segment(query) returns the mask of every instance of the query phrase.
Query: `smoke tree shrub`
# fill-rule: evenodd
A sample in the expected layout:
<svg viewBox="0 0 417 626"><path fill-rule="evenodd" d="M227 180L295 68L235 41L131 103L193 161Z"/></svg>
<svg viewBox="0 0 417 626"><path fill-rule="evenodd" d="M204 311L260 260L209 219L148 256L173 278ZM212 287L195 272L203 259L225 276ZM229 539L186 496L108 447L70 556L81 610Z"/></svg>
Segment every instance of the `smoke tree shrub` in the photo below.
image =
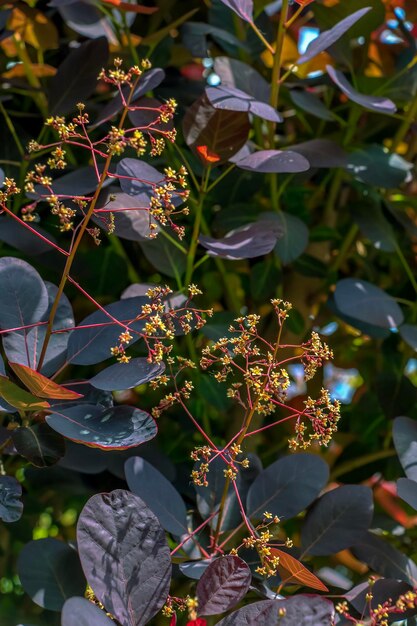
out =
<svg viewBox="0 0 417 626"><path fill-rule="evenodd" d="M415 239L416 9L412 1L283 0L275 4L248 0L216 0L206 3L80 1L20 2L0 4L2 148L0 152L0 517L2 525L0 605L7 624L81 626L162 624L195 626L415 624L417 569L413 557L416 520L416 319Z"/></svg>

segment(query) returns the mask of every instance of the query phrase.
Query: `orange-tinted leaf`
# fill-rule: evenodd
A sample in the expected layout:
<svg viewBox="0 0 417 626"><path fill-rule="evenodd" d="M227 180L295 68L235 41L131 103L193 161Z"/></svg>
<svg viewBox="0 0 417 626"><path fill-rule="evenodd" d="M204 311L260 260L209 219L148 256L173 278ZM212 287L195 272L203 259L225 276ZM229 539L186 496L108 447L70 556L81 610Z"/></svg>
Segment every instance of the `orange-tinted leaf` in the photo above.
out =
<svg viewBox="0 0 417 626"><path fill-rule="evenodd" d="M49 65L45 64L39 64L35 63L31 65L31 70L34 75L39 78L50 77L56 75L57 69ZM25 78L26 74L24 65L20 63L13 66L10 70L3 73L2 77L6 79L21 78Z"/></svg>
<svg viewBox="0 0 417 626"><path fill-rule="evenodd" d="M278 566L278 570L282 579L282 583L298 583L313 589L327 592L329 591L322 581L311 572L296 558L285 552L275 548L271 548L271 556L278 556L280 561Z"/></svg>
<svg viewBox="0 0 417 626"><path fill-rule="evenodd" d="M70 400L78 399L83 396L55 383L35 370L21 364L9 362L10 367L27 388L35 395L42 398Z"/></svg>
<svg viewBox="0 0 417 626"><path fill-rule="evenodd" d="M58 48L58 33L56 28L52 22L48 19L45 13L29 7L19 6L19 8L14 8L7 24L7 28L15 34L19 35L22 40L31 45L36 49L44 51L46 50Z"/></svg>
<svg viewBox="0 0 417 626"><path fill-rule="evenodd" d="M220 156L216 154L216 153L212 151L205 145L201 145L196 147L197 150L202 159L209 163L214 163L219 161L220 160Z"/></svg>
<svg viewBox="0 0 417 626"><path fill-rule="evenodd" d="M131 12L143 14L152 14L159 10L158 7L148 7L141 5L134 5L127 2L123 2L122 0L101 0L105 4L109 4L117 7L119 10Z"/></svg>
<svg viewBox="0 0 417 626"><path fill-rule="evenodd" d="M7 378L3 376L0 376L0 397L2 398L12 406L20 410L38 410L48 408L50 407L49 403L41 400L24 390L20 388Z"/></svg>

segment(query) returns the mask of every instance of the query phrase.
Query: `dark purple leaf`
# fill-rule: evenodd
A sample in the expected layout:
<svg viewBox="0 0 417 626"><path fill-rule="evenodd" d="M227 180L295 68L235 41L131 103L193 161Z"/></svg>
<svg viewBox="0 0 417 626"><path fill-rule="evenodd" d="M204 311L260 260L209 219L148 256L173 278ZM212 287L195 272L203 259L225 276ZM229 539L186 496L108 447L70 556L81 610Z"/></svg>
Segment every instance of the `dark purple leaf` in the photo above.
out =
<svg viewBox="0 0 417 626"><path fill-rule="evenodd" d="M389 601L395 604L399 597L411 590L411 586L404 582L393 579L380 579L373 582L372 587L366 582L358 585L349 591L345 596L346 600L351 604L360 615L370 617L370 609L375 612L379 606ZM401 619L405 619L416 612L411 611L407 611L404 613L392 613L388 615L388 623ZM368 596L370 592L372 596L370 600Z"/></svg>
<svg viewBox="0 0 417 626"><path fill-rule="evenodd" d="M329 139L314 139L306 142L291 146L291 150L305 157L313 168L322 168L345 167L347 166L347 156L345 150L342 148L335 142Z"/></svg>
<svg viewBox="0 0 417 626"><path fill-rule="evenodd" d="M124 405L106 409L93 405L79 405L53 412L45 418L50 427L65 437L78 443L83 443L92 447L103 449L121 450L139 445L155 437L157 433L157 427L155 422L149 414L139 409Z"/></svg>
<svg viewBox="0 0 417 626"><path fill-rule="evenodd" d="M334 607L331 601L316 595L309 595L297 594L296 596L288 598L284 601L280 602L278 606L285 609L285 615L276 623L280 626L329 626L334 623L335 611Z"/></svg>
<svg viewBox="0 0 417 626"><path fill-rule="evenodd" d="M56 372L65 361L70 333L75 323L71 304L66 296L62 293L57 310L53 327L53 331L69 329L65 332L53 333L50 339L41 371L43 375L50 376ZM9 360L36 369L46 333L46 322L42 325L36 326L27 330L17 331L3 335L3 343L6 354ZM45 282L48 300L48 309L46 314L37 321L47 320L58 289L53 283Z"/></svg>
<svg viewBox="0 0 417 626"><path fill-rule="evenodd" d="M280 603L273 600L265 600L249 604L241 608L222 619L216 626L277 626L278 622L278 611L280 607Z"/></svg>
<svg viewBox="0 0 417 626"><path fill-rule="evenodd" d="M410 480L417 481L417 421L413 419L403 416L395 418L393 428L393 441L400 461L406 475Z"/></svg>
<svg viewBox="0 0 417 626"><path fill-rule="evenodd" d="M251 113L263 119L274 122L281 122L283 118L273 107L234 87L221 85L223 86L206 88L206 94L213 107L216 109Z"/></svg>
<svg viewBox="0 0 417 626"><path fill-rule="evenodd" d="M153 90L158 87L165 77L165 72L159 68L154 68L144 73L141 77L132 97L131 102L136 105L138 100L144 96L148 92ZM119 93L103 108L94 125L95 126L111 119L121 111L123 107L123 101ZM123 90L123 94L126 101L130 93L130 88L126 86Z"/></svg>
<svg viewBox="0 0 417 626"><path fill-rule="evenodd" d="M114 622L107 617L104 611L90 601L82 597L72 597L65 602L62 611L62 626L113 626Z"/></svg>
<svg viewBox="0 0 417 626"><path fill-rule="evenodd" d="M13 442L18 453L28 460L36 467L47 467L56 463L65 453L65 440L45 423L35 423L30 426L18 428L11 432Z"/></svg>
<svg viewBox="0 0 417 626"><path fill-rule="evenodd" d="M117 39L115 35L110 21L107 17L103 17L103 13L96 7L81 0L68 4L61 4L58 9L67 26L76 32L90 39L94 39L102 37L106 37L110 43L117 44Z"/></svg>
<svg viewBox="0 0 417 626"><path fill-rule="evenodd" d="M21 500L22 492L22 486L13 476L0 476L0 519L8 523L14 522L19 520L23 511L23 504Z"/></svg>
<svg viewBox="0 0 417 626"><path fill-rule="evenodd" d="M106 609L124 626L142 626L148 623L151 619L165 603L169 590L171 575L171 564L170 551L163 531L156 517L140 498L125 490L116 490L108 494L99 494L92 497L87 503L81 513L77 528L77 538L82 565L88 581L96 596Z"/></svg>
<svg viewBox="0 0 417 626"><path fill-rule="evenodd" d="M95 90L97 83L97 78L102 68L107 66L109 50L108 41L104 36L85 42L78 47L70 51L49 84L49 109L52 115L66 115L74 110L78 102L84 102Z"/></svg>
<svg viewBox="0 0 417 626"><path fill-rule="evenodd" d="M132 103L132 106L137 107L136 110L129 110L129 118L132 124L137 128L142 128L145 132L147 128L155 127L160 131L164 131L164 132L172 130L174 126L173 120L168 120L168 122L162 122L160 119L160 113L159 108L161 107L162 103L155 98L147 97L143 97Z"/></svg>
<svg viewBox="0 0 417 626"><path fill-rule="evenodd" d="M37 605L52 611L60 611L68 597L82 595L86 585L77 552L65 543L54 538L47 538L31 541L25 545L20 553L18 561L18 572L21 583L25 591Z"/></svg>
<svg viewBox="0 0 417 626"><path fill-rule="evenodd" d="M283 457L274 462L258 476L250 487L247 500L247 512L250 517L262 518L264 512L267 511L284 519L293 517L310 505L324 487L327 482L329 474L328 466L321 458L316 455L305 453L299 453L295 455Z"/></svg>
<svg viewBox="0 0 417 626"><path fill-rule="evenodd" d="M399 331L402 338L407 344L415 350L417 350L417 326L409 324L404 324L400 327Z"/></svg>
<svg viewBox="0 0 417 626"><path fill-rule="evenodd" d="M77 444L69 440L66 440L66 452L64 457L59 461L58 466L74 471L87 474L98 474L104 471L107 467L107 463L110 452L101 450L97 448L92 448L81 444Z"/></svg>
<svg viewBox="0 0 417 626"><path fill-rule="evenodd" d="M353 13L328 30L323 32L315 39L310 43L306 51L296 62L297 65L303 64L312 59L320 53L326 50L342 37L355 23L371 10L371 7L365 7Z"/></svg>
<svg viewBox="0 0 417 626"><path fill-rule="evenodd" d="M281 211L277 213L271 212L266 212L260 215L259 220L266 222L271 222L277 225L280 229L282 234L278 239L274 249L276 254L285 266L290 263L301 255L307 247L309 238L309 231L305 223L297 217L291 214Z"/></svg>
<svg viewBox="0 0 417 626"><path fill-rule="evenodd" d="M239 16L244 20L250 23L253 22L253 0L220 0L223 4L227 6L235 12Z"/></svg>
<svg viewBox="0 0 417 626"><path fill-rule="evenodd" d="M179 564L179 568L182 573L189 578L193 580L199 580L205 571L212 561L211 559L202 559L204 560L185 562Z"/></svg>
<svg viewBox="0 0 417 626"><path fill-rule="evenodd" d="M384 113L392 114L396 112L397 108L394 102L388 98L371 95L365 95L360 93L351 85L342 72L335 69L331 66L327 64L326 69L331 79L350 100L360 105L369 110Z"/></svg>
<svg viewBox="0 0 417 626"><path fill-rule="evenodd" d="M406 478L400 478L397 482L397 495L409 505L417 511L417 483L413 480Z"/></svg>
<svg viewBox="0 0 417 626"><path fill-rule="evenodd" d="M84 196L95 191L99 181L94 168L90 166L85 166L57 178L52 182L51 187L53 191L56 195L73 196ZM35 185L35 193L29 193L28 197L38 198L38 195L47 196L52 194L45 186L39 185ZM111 182L109 178L105 183L106 187Z"/></svg>
<svg viewBox="0 0 417 626"><path fill-rule="evenodd" d="M121 299L125 299L135 297L142 296L146 296L147 292L152 288L155 288L155 283L133 283L123 291L121 295Z"/></svg>
<svg viewBox="0 0 417 626"><path fill-rule="evenodd" d="M8 329L33 324L44 318L48 308L48 294L44 283L36 270L23 260L12 257L2 257L0 261L0 329Z"/></svg>
<svg viewBox="0 0 417 626"><path fill-rule="evenodd" d="M19 222L6 216L0 216L0 241L4 242L28 255L33 256L51 251L51 246L46 242L38 237L28 229L23 227ZM31 228L53 243L57 243L55 239L48 232L35 224L30 224Z"/></svg>
<svg viewBox="0 0 417 626"><path fill-rule="evenodd" d="M129 345L133 345L140 338L133 331L141 332L145 326L143 321L134 321L141 313L142 305L149 303L149 299L145 297L138 297L118 301L103 307L111 316L106 315L103 311L96 311L83 320L74 330L69 339L67 360L78 365L90 365L98 363L112 357L110 349L118 343L118 337L125 328L113 321L111 317L129 326L133 337Z"/></svg>
<svg viewBox="0 0 417 626"><path fill-rule="evenodd" d="M349 547L356 543L369 528L373 514L373 505L372 490L368 487L360 485L344 485L324 494L314 505L307 515L302 529L301 538L303 552L315 555L324 555L333 554Z"/></svg>
<svg viewBox="0 0 417 626"><path fill-rule="evenodd" d="M378 204L369 204L363 205L362 203L354 206L352 212L354 219L358 224L363 235L372 242L375 248L388 252L394 252L396 249L396 240L393 229L387 220Z"/></svg>
<svg viewBox="0 0 417 626"><path fill-rule="evenodd" d="M183 122L183 131L185 140L188 145L206 164L210 161L204 160L199 149L206 148L213 157L215 163L220 164L226 162L242 148L246 142L250 131L249 117L247 113L221 110L216 109L211 105L206 96L203 96L187 109Z"/></svg>
<svg viewBox="0 0 417 626"><path fill-rule="evenodd" d="M281 150L260 150L238 160L230 159L241 169L247 170L260 173L297 173L306 171L310 169L310 163L305 157L291 150L279 151Z"/></svg>
<svg viewBox="0 0 417 626"><path fill-rule="evenodd" d="M140 246L144 255L149 262L160 272L174 278L181 277L185 271L186 267L186 254L169 240L161 234L156 239L140 242Z"/></svg>
<svg viewBox="0 0 417 626"><path fill-rule="evenodd" d="M341 279L337 284L334 296L336 305L339 310L353 319L372 324L379 327L389 329L396 328L403 322L403 314L401 309L395 300L381 289L364 280L351 278Z"/></svg>
<svg viewBox="0 0 417 626"><path fill-rule="evenodd" d="M175 488L168 479L144 459L140 457L132 457L125 462L125 474L127 483L130 490L136 495L140 497L157 517L163 528L174 535L179 537L188 532L187 519L187 512L183 499Z"/></svg>
<svg viewBox="0 0 417 626"><path fill-rule="evenodd" d="M378 145L371 144L349 153L347 170L358 180L368 185L385 188L394 188L400 186L403 182L411 180L411 172L413 165L398 154L389 152L385 147Z"/></svg>
<svg viewBox="0 0 417 626"><path fill-rule="evenodd" d="M246 594L251 583L252 575L248 566L243 560L236 556L227 555L214 560L207 568L198 582L196 591L198 602L198 614L203 616L212 615L216 615L227 611L234 607Z"/></svg>
<svg viewBox="0 0 417 626"><path fill-rule="evenodd" d="M221 86L234 87L243 91L252 96L257 100L262 102L269 103L270 99L270 87L268 83L259 72L249 65L237 59L224 56L219 56L214 59L213 71L221 78Z"/></svg>
<svg viewBox="0 0 417 626"><path fill-rule="evenodd" d="M368 532L363 538L352 547L352 551L357 558L365 563L376 573L387 578L393 578L404 581L415 587L417 584L417 566L414 561L382 539L372 533Z"/></svg>
<svg viewBox="0 0 417 626"><path fill-rule="evenodd" d="M320 119L328 121L333 121L334 117L332 113L317 96L307 90L295 89L291 89L289 93L290 97L294 104L304 111Z"/></svg>
<svg viewBox="0 0 417 626"><path fill-rule="evenodd" d="M128 363L116 363L108 367L89 380L90 384L95 388L107 391L117 391L130 389L146 383L161 375L165 369L164 363L149 363L146 357L139 357L130 360Z"/></svg>
<svg viewBox="0 0 417 626"><path fill-rule="evenodd" d="M155 221L150 215L149 210L149 200L147 196L144 201L135 196L124 193L117 189L111 187L100 196L99 204L99 208L104 208L108 211L112 211L114 218L114 234L119 237L133 241L141 241L149 239L150 233L159 231L159 227ZM108 232L110 223L106 216L108 213L104 217L96 215L94 221L101 227ZM150 225L153 224L157 227L151 232Z"/></svg>
<svg viewBox="0 0 417 626"><path fill-rule="evenodd" d="M226 30L206 23L189 21L184 24L181 29L182 40L184 45L190 52L193 57L206 57L209 53L209 49L208 36L221 45L227 44L248 50L248 46L243 42Z"/></svg>
<svg viewBox="0 0 417 626"><path fill-rule="evenodd" d="M206 249L211 256L218 256L233 260L258 257L267 254L273 250L280 232L278 227L274 224L272 228L269 223L257 222L240 227L228 233L223 239L215 239L209 236L201 235L199 240L201 245Z"/></svg>
<svg viewBox="0 0 417 626"><path fill-rule="evenodd" d="M0 188L3 184L5 179L5 175L3 170L4 169L0 168Z"/></svg>
<svg viewBox="0 0 417 626"><path fill-rule="evenodd" d="M150 198L153 194L152 191L155 184L162 184L164 180L164 174L162 174L152 166L142 160L131 158L124 158L118 163L116 172L123 192L131 196L135 196L135 201L142 204L138 206L149 207Z"/></svg>

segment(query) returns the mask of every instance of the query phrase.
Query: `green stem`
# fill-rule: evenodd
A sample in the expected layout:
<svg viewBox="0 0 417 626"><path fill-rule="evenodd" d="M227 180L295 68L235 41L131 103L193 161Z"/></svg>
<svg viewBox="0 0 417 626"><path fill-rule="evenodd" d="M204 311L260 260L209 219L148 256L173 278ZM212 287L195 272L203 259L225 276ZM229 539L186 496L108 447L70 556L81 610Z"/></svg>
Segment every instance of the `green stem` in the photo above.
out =
<svg viewBox="0 0 417 626"><path fill-rule="evenodd" d="M417 294L417 282L412 270L409 265L401 249L401 248L397 242L395 242L395 246L397 254L404 269L411 283L416 294Z"/></svg>
<svg viewBox="0 0 417 626"><path fill-rule="evenodd" d="M5 119L6 124L14 140L19 153L23 158L25 151L19 138L14 127L13 123L4 106L0 100L0 110L3 115Z"/></svg>
<svg viewBox="0 0 417 626"><path fill-rule="evenodd" d="M380 450L346 462L337 467L330 475L330 481L334 480L354 470L374 462L380 460L391 457L396 455L396 451L393 449L386 450Z"/></svg>
<svg viewBox="0 0 417 626"><path fill-rule="evenodd" d="M269 51L272 54L274 54L274 49L269 43L259 29L254 22L250 22L250 25L253 30L258 37Z"/></svg>
<svg viewBox="0 0 417 626"><path fill-rule="evenodd" d="M391 149L392 152L396 152L399 146L402 142L407 134L412 123L416 120L417 114L417 91L407 111L406 117L400 126L394 138L393 143Z"/></svg>
<svg viewBox="0 0 417 626"><path fill-rule="evenodd" d="M205 172L201 183L199 197L197 202L194 223L190 246L188 251L186 275L185 276L185 285L189 285L191 283L194 270L194 263L198 244L198 240L201 228L202 219L205 197L206 197L211 167L209 166Z"/></svg>
<svg viewBox="0 0 417 626"><path fill-rule="evenodd" d="M222 180L236 167L235 164L232 164L222 172L215 180L212 184L208 186L207 190L207 194L208 193L214 188L218 185L218 183Z"/></svg>
<svg viewBox="0 0 417 626"><path fill-rule="evenodd" d="M18 56L24 67L26 77L30 85L35 91L32 95L33 100L35 101L43 116L46 117L48 106L45 95L42 91L42 85L38 78L34 73L32 69L32 62L27 52L25 44L18 33L13 34L13 41L15 45Z"/></svg>
<svg viewBox="0 0 417 626"><path fill-rule="evenodd" d="M336 272L340 267L348 253L358 233L358 227L356 224L352 224L345 238L337 256L330 269L332 272Z"/></svg>

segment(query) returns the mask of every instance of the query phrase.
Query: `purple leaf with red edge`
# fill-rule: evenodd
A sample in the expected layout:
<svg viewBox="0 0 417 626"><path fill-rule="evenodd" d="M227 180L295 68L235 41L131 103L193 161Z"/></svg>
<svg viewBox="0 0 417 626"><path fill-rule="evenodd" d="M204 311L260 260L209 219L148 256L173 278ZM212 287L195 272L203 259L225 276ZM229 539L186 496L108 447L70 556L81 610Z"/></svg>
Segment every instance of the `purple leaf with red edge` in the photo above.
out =
<svg viewBox="0 0 417 626"><path fill-rule="evenodd" d="M158 87L165 77L165 71L159 68L153 68L142 75L131 99L132 105L136 105L138 100L144 96L148 92L153 90ZM123 107L123 101L119 92L103 109L99 115L98 119L94 122L94 127L102 123L111 119L121 111ZM125 102L130 93L130 88L127 86L122 89Z"/></svg>
<svg viewBox="0 0 417 626"><path fill-rule="evenodd" d="M394 102L388 98L371 95L366 95L359 92L351 85L342 72L335 69L331 66L327 64L326 69L331 79L350 100L360 105L369 110L381 113L392 114L396 112L397 108Z"/></svg>
<svg viewBox="0 0 417 626"><path fill-rule="evenodd" d="M210 615L214 615L225 612L229 610L242 600L249 588L252 577L251 572L248 566L243 560L236 556L227 555L216 559L210 564L201 577L197 585L196 591L198 602L198 614L203 616Z"/></svg>
<svg viewBox="0 0 417 626"><path fill-rule="evenodd" d="M100 406L84 404L58 410L46 416L46 421L51 428L70 440L100 449L121 450L137 446L155 437L157 433L156 421L149 414L139 409L125 405L104 409Z"/></svg>
<svg viewBox="0 0 417 626"><path fill-rule="evenodd" d="M130 360L128 363L116 363L108 367L97 374L89 381L92 386L98 389L109 391L127 390L148 382L161 375L165 369L164 363L149 363L146 357L139 357Z"/></svg>
<svg viewBox="0 0 417 626"><path fill-rule="evenodd" d="M264 600L258 602L252 603L245 606L232 613L218 622L217 626L277 626L278 612L281 605L278 601L272 600Z"/></svg>
<svg viewBox="0 0 417 626"><path fill-rule="evenodd" d="M229 159L233 162L241 169L247 170L259 173L297 173L306 171L310 169L310 163L305 157L291 150L279 151L281 150L260 150L238 160L234 159Z"/></svg>
<svg viewBox="0 0 417 626"><path fill-rule="evenodd" d="M235 12L239 16L244 20L250 23L254 22L253 21L253 11L254 7L253 4L253 0L220 0L223 4L227 6Z"/></svg>
<svg viewBox="0 0 417 626"><path fill-rule="evenodd" d="M164 604L168 595L171 576L171 560L165 534L156 517L140 498L127 491L118 489L107 494L99 494L92 497L82 510L77 527L77 539L82 566L88 582L98 599L111 614L124 626L145 626Z"/></svg>
<svg viewBox="0 0 417 626"><path fill-rule="evenodd" d="M326 50L335 43L359 20L367 13L371 10L371 7L364 7L345 18L336 24L335 26L328 30L323 32L309 44L305 53L296 61L296 65L299 65L308 62L320 53Z"/></svg>
<svg viewBox="0 0 417 626"><path fill-rule="evenodd" d="M258 100L254 97L235 87L227 86L212 87L206 88L206 95L213 106L217 109L251 113L266 120L274 122L281 122L283 118L272 106L264 102Z"/></svg>
<svg viewBox="0 0 417 626"><path fill-rule="evenodd" d="M260 222L256 222L231 231L223 239L215 239L211 237L201 235L199 240L201 245L206 249L211 256L218 256L233 260L238 260L248 258L253 258L267 254L272 251L281 232L278 226L274 224Z"/></svg>
<svg viewBox="0 0 417 626"><path fill-rule="evenodd" d="M90 601L85 598L74 596L66 601L62 610L62 626L114 626L114 622L107 617L104 611Z"/></svg>

